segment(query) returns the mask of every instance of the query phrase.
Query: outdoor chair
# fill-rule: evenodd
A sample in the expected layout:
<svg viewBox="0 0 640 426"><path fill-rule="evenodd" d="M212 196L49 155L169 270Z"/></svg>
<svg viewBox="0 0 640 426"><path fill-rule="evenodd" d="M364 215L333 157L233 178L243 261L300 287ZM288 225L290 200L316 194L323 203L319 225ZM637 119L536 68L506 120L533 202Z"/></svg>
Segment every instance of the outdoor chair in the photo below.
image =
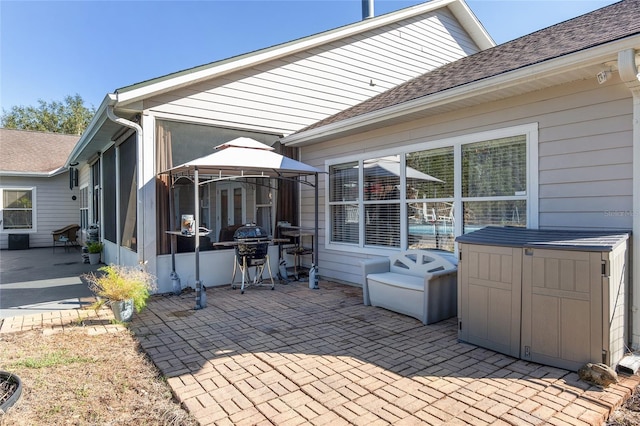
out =
<svg viewBox="0 0 640 426"><path fill-rule="evenodd" d="M65 251L70 247L80 248L80 245L77 238L77 234L80 228L80 226L76 224L72 224L60 229L52 231L53 243L53 249L54 253L57 245L61 245L65 247Z"/></svg>

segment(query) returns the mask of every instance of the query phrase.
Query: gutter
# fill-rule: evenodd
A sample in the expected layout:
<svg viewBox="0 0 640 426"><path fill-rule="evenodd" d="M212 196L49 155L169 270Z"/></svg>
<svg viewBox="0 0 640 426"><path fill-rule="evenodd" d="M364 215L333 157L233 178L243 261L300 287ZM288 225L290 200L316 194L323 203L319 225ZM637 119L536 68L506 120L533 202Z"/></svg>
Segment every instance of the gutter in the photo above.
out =
<svg viewBox="0 0 640 426"><path fill-rule="evenodd" d="M633 160L632 209L638 209L631 211L632 219L632 246L631 253L632 257L631 280L631 331L629 338L633 348L640 348L640 76L636 64L636 50L631 48L618 52L618 66L620 78L627 86L633 96L633 127L632 156Z"/></svg>
<svg viewBox="0 0 640 426"><path fill-rule="evenodd" d="M47 178L54 177L67 171L67 167L61 167L49 172L31 172L9 171L0 171L0 176L11 177L26 177L43 178Z"/></svg>
<svg viewBox="0 0 640 426"><path fill-rule="evenodd" d="M556 75L577 67L600 64L609 61L614 52L635 47L638 42L638 37L633 36L622 40L564 56L510 71L480 80L383 108L288 136L282 139L282 143L287 146L302 146L320 140L335 137L347 132L360 131L367 131L367 127L387 121L392 119L426 111L432 108L514 87L529 82L538 80L543 73L547 77Z"/></svg>
<svg viewBox="0 0 640 426"><path fill-rule="evenodd" d="M107 94L109 101L106 106L106 116L112 121L120 125L133 129L136 133L137 167L138 165L137 186L137 203L140 204L141 200L141 186L144 181L144 169L143 146L143 130L141 126L134 122L115 115L114 107L118 102L118 98L117 94ZM136 238L140 243L137 248L138 260L139 264L145 264L144 244L145 245L144 237L140 238L141 234L143 237L145 228L144 223L144 210L137 205L137 219L139 224Z"/></svg>

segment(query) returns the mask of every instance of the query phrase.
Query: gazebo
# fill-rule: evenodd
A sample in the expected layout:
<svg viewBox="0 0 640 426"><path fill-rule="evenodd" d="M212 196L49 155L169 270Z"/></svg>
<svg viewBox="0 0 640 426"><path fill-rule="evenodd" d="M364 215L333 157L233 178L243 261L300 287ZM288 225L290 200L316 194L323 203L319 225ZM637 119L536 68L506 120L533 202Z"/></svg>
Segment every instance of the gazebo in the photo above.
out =
<svg viewBox="0 0 640 426"><path fill-rule="evenodd" d="M202 284L200 278L200 220L199 209L200 203L199 186L214 182L234 180L245 180L255 178L266 178L295 181L312 186L315 190L314 233L314 244L312 258L312 265L317 268L318 236L318 175L321 171L311 166L274 152L272 147L247 137L240 137L215 147L216 152L171 168L161 173L168 173L170 181L186 177L193 181L194 191L194 219L195 263L196 309L204 308L202 301ZM172 269L175 274L174 244L172 244ZM315 177L312 183L306 179L311 176ZM173 201L169 202L173 210ZM170 193L170 201L174 195Z"/></svg>

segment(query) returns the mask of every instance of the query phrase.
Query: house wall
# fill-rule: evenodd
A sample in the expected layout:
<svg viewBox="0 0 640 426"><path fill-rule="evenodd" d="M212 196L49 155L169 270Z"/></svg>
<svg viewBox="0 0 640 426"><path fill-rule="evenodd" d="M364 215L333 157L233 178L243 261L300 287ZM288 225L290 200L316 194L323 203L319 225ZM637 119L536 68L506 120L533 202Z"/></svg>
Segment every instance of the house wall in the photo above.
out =
<svg viewBox="0 0 640 426"><path fill-rule="evenodd" d="M29 248L44 247L49 247L53 246L52 231L73 224L79 224L80 218L79 208L78 187L69 190L69 176L66 172L53 177L11 177L3 176L0 184L1 188L20 187L36 187L35 207L36 213L35 231L28 232L22 231L0 231L0 249L8 249L8 234L29 233ZM76 200L71 199L75 196Z"/></svg>
<svg viewBox="0 0 640 426"><path fill-rule="evenodd" d="M338 112L434 68L479 50L449 11L445 9L417 17L287 57L148 99L144 103L145 109L159 116L187 117L191 120L205 119L213 124L286 135Z"/></svg>
<svg viewBox="0 0 640 426"><path fill-rule="evenodd" d="M534 175L538 185L539 203L539 228L566 229L630 230L632 226L632 203L632 100L628 90L617 78L599 86L595 78L532 93L409 122L301 148L301 160L324 170L326 160L457 137L484 131L538 122L538 172ZM325 237L321 232L319 260L321 276L358 284L362 279L358 260L371 256L347 248L343 251L325 248ZM302 202L303 226L311 226L313 222L313 192L303 188ZM320 228L325 229L325 180L320 183Z"/></svg>

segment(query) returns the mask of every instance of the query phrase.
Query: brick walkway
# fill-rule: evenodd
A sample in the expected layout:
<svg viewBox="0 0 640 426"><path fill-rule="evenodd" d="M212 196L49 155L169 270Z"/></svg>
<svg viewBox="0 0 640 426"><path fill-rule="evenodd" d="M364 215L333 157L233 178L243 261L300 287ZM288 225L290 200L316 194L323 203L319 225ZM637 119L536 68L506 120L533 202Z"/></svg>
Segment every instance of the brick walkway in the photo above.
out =
<svg viewBox="0 0 640 426"><path fill-rule="evenodd" d="M416 320L378 308L364 306L360 289L322 281L320 290L309 290L306 283L278 284L273 292L268 287L250 288L243 294L226 286L207 290L208 307L195 312L195 293L154 297L147 310L135 317L131 327L143 347L168 380L178 399L205 425L298 425L457 424L488 425L600 425L631 393L640 380L639 376L623 377L620 383L603 390L580 381L575 373L519 360L458 341L455 319L424 327Z"/></svg>
<svg viewBox="0 0 640 426"><path fill-rule="evenodd" d="M105 308L96 312L92 309L71 309L21 316L10 317L0 321L0 334L27 330L42 329L44 335L63 332L66 328L71 328L77 329L79 325L83 326L89 335L94 335L106 333L114 333L126 330L125 326L111 323L114 318L110 309Z"/></svg>

